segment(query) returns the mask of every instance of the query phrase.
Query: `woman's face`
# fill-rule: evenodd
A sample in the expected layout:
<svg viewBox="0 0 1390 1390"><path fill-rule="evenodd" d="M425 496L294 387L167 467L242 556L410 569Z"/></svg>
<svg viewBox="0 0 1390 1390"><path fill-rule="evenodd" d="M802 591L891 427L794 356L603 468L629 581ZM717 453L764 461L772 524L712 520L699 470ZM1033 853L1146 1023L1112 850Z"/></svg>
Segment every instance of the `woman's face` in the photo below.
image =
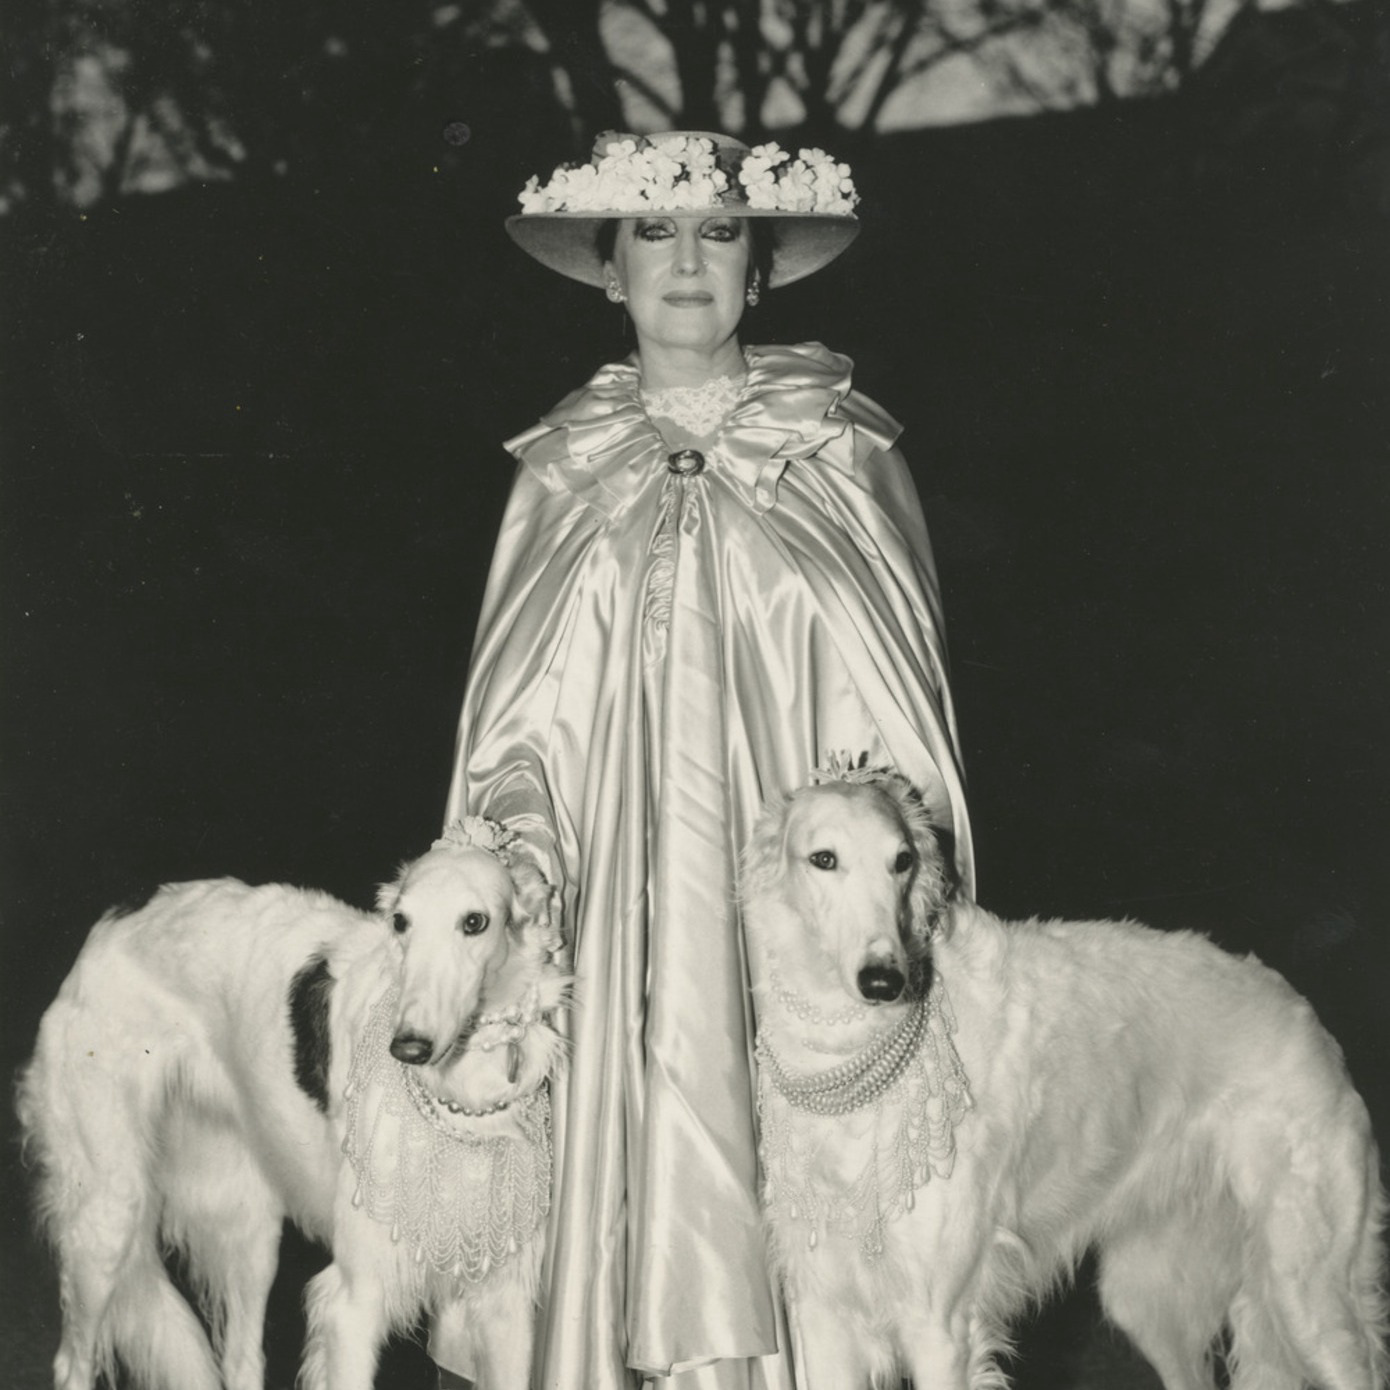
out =
<svg viewBox="0 0 1390 1390"><path fill-rule="evenodd" d="M752 246L745 219L717 216L699 217L658 216L622 219L617 230L612 259L605 268L624 291L639 344L714 353L733 337L744 308Z"/></svg>

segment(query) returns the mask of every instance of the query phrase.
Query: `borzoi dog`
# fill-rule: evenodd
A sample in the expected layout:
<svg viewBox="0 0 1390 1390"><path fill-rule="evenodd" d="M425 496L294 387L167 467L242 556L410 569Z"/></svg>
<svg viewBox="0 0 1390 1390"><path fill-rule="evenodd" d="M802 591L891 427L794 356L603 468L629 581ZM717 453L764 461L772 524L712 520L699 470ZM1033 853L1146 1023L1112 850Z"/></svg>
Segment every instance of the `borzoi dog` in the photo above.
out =
<svg viewBox="0 0 1390 1390"><path fill-rule="evenodd" d="M1286 981L1251 958L1235 959L1200 936L1111 922L1003 922L954 893L945 853L909 786L893 773L840 770L839 778L798 792L765 812L746 852L742 895L758 998L764 1204L774 1265L788 1298L806 1386L842 1390L910 1377L921 1390L975 1390L1008 1385L998 1362L1017 1314L1071 1276L1086 1250L1097 1251L1102 1308L1152 1363L1167 1390L1212 1390L1217 1353L1227 1337L1230 1390L1377 1390L1385 1374L1381 1233L1385 1208L1367 1110L1348 1079L1339 1049Z"/></svg>
<svg viewBox="0 0 1390 1390"><path fill-rule="evenodd" d="M307 1390L370 1390L382 1341L430 1312L471 1336L479 1382L490 1390L521 1390L529 1383L532 1321L550 1192L549 1079L563 1052L552 1018L566 996L552 888L497 823L469 817L380 891L377 916L360 913L321 893L221 880L164 886L141 910L98 922L41 1025L36 1052L19 1083L18 1104L28 1152L38 1165L38 1209L59 1265L64 1330L54 1365L57 1390L87 1390L122 1363L138 1386L169 1390L258 1390L264 1381L263 1322L285 1217L331 1249L332 1259L307 1290L308 1334L299 1383ZM203 1316L202 1323L167 1275L161 1252L178 1252Z"/></svg>

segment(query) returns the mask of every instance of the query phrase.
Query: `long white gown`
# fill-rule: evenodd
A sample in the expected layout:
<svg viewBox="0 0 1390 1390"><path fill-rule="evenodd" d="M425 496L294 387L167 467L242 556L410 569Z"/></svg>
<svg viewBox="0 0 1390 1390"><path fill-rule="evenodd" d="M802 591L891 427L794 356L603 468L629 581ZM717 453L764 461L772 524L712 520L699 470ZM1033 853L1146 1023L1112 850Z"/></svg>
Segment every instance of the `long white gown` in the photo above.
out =
<svg viewBox="0 0 1390 1390"><path fill-rule="evenodd" d="M556 1171L534 1384L552 1390L623 1390L649 1377L722 1390L795 1384L795 1355L763 1263L757 1200L756 1116L748 969L735 902L737 856L764 801L798 787L835 751L895 765L921 788L941 824L953 829L961 872L970 881L971 847L948 683L937 582L923 515L889 415L850 387L851 362L819 345L750 348L742 394L691 476L668 469L669 449L643 408L634 361L608 365L508 447L521 463L496 548L465 696L447 819L484 812L520 828L561 888L577 976L571 1068L555 1104ZM437 1339L433 1351L445 1366L467 1361Z"/></svg>

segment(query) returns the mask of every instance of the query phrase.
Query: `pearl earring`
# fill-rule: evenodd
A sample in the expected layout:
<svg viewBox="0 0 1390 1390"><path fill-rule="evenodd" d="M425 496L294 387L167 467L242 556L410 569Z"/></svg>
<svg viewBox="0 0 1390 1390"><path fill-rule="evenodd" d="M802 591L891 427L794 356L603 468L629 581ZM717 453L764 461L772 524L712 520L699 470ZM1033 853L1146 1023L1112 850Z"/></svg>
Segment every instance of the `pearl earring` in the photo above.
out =
<svg viewBox="0 0 1390 1390"><path fill-rule="evenodd" d="M608 299L615 304L624 302L626 297L619 283L615 280L610 280L606 286L606 294Z"/></svg>
<svg viewBox="0 0 1390 1390"><path fill-rule="evenodd" d="M760 298L760 275L756 272L746 291L745 297L747 305L751 307L758 305Z"/></svg>

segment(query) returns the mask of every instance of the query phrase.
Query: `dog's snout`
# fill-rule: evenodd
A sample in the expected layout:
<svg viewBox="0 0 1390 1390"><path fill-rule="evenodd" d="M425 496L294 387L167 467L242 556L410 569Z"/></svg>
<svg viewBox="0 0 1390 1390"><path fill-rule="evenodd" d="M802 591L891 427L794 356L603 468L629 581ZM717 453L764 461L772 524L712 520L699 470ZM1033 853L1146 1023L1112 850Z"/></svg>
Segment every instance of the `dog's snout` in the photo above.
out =
<svg viewBox="0 0 1390 1390"><path fill-rule="evenodd" d="M873 1002L891 1002L899 998L906 986L906 979L902 971L892 964L886 965L866 965L857 974L857 984L861 995L867 1000Z"/></svg>
<svg viewBox="0 0 1390 1390"><path fill-rule="evenodd" d="M433 1051L433 1045L430 1039L411 1033L401 1033L393 1037L389 1051L394 1058L409 1065L422 1065L429 1061Z"/></svg>

